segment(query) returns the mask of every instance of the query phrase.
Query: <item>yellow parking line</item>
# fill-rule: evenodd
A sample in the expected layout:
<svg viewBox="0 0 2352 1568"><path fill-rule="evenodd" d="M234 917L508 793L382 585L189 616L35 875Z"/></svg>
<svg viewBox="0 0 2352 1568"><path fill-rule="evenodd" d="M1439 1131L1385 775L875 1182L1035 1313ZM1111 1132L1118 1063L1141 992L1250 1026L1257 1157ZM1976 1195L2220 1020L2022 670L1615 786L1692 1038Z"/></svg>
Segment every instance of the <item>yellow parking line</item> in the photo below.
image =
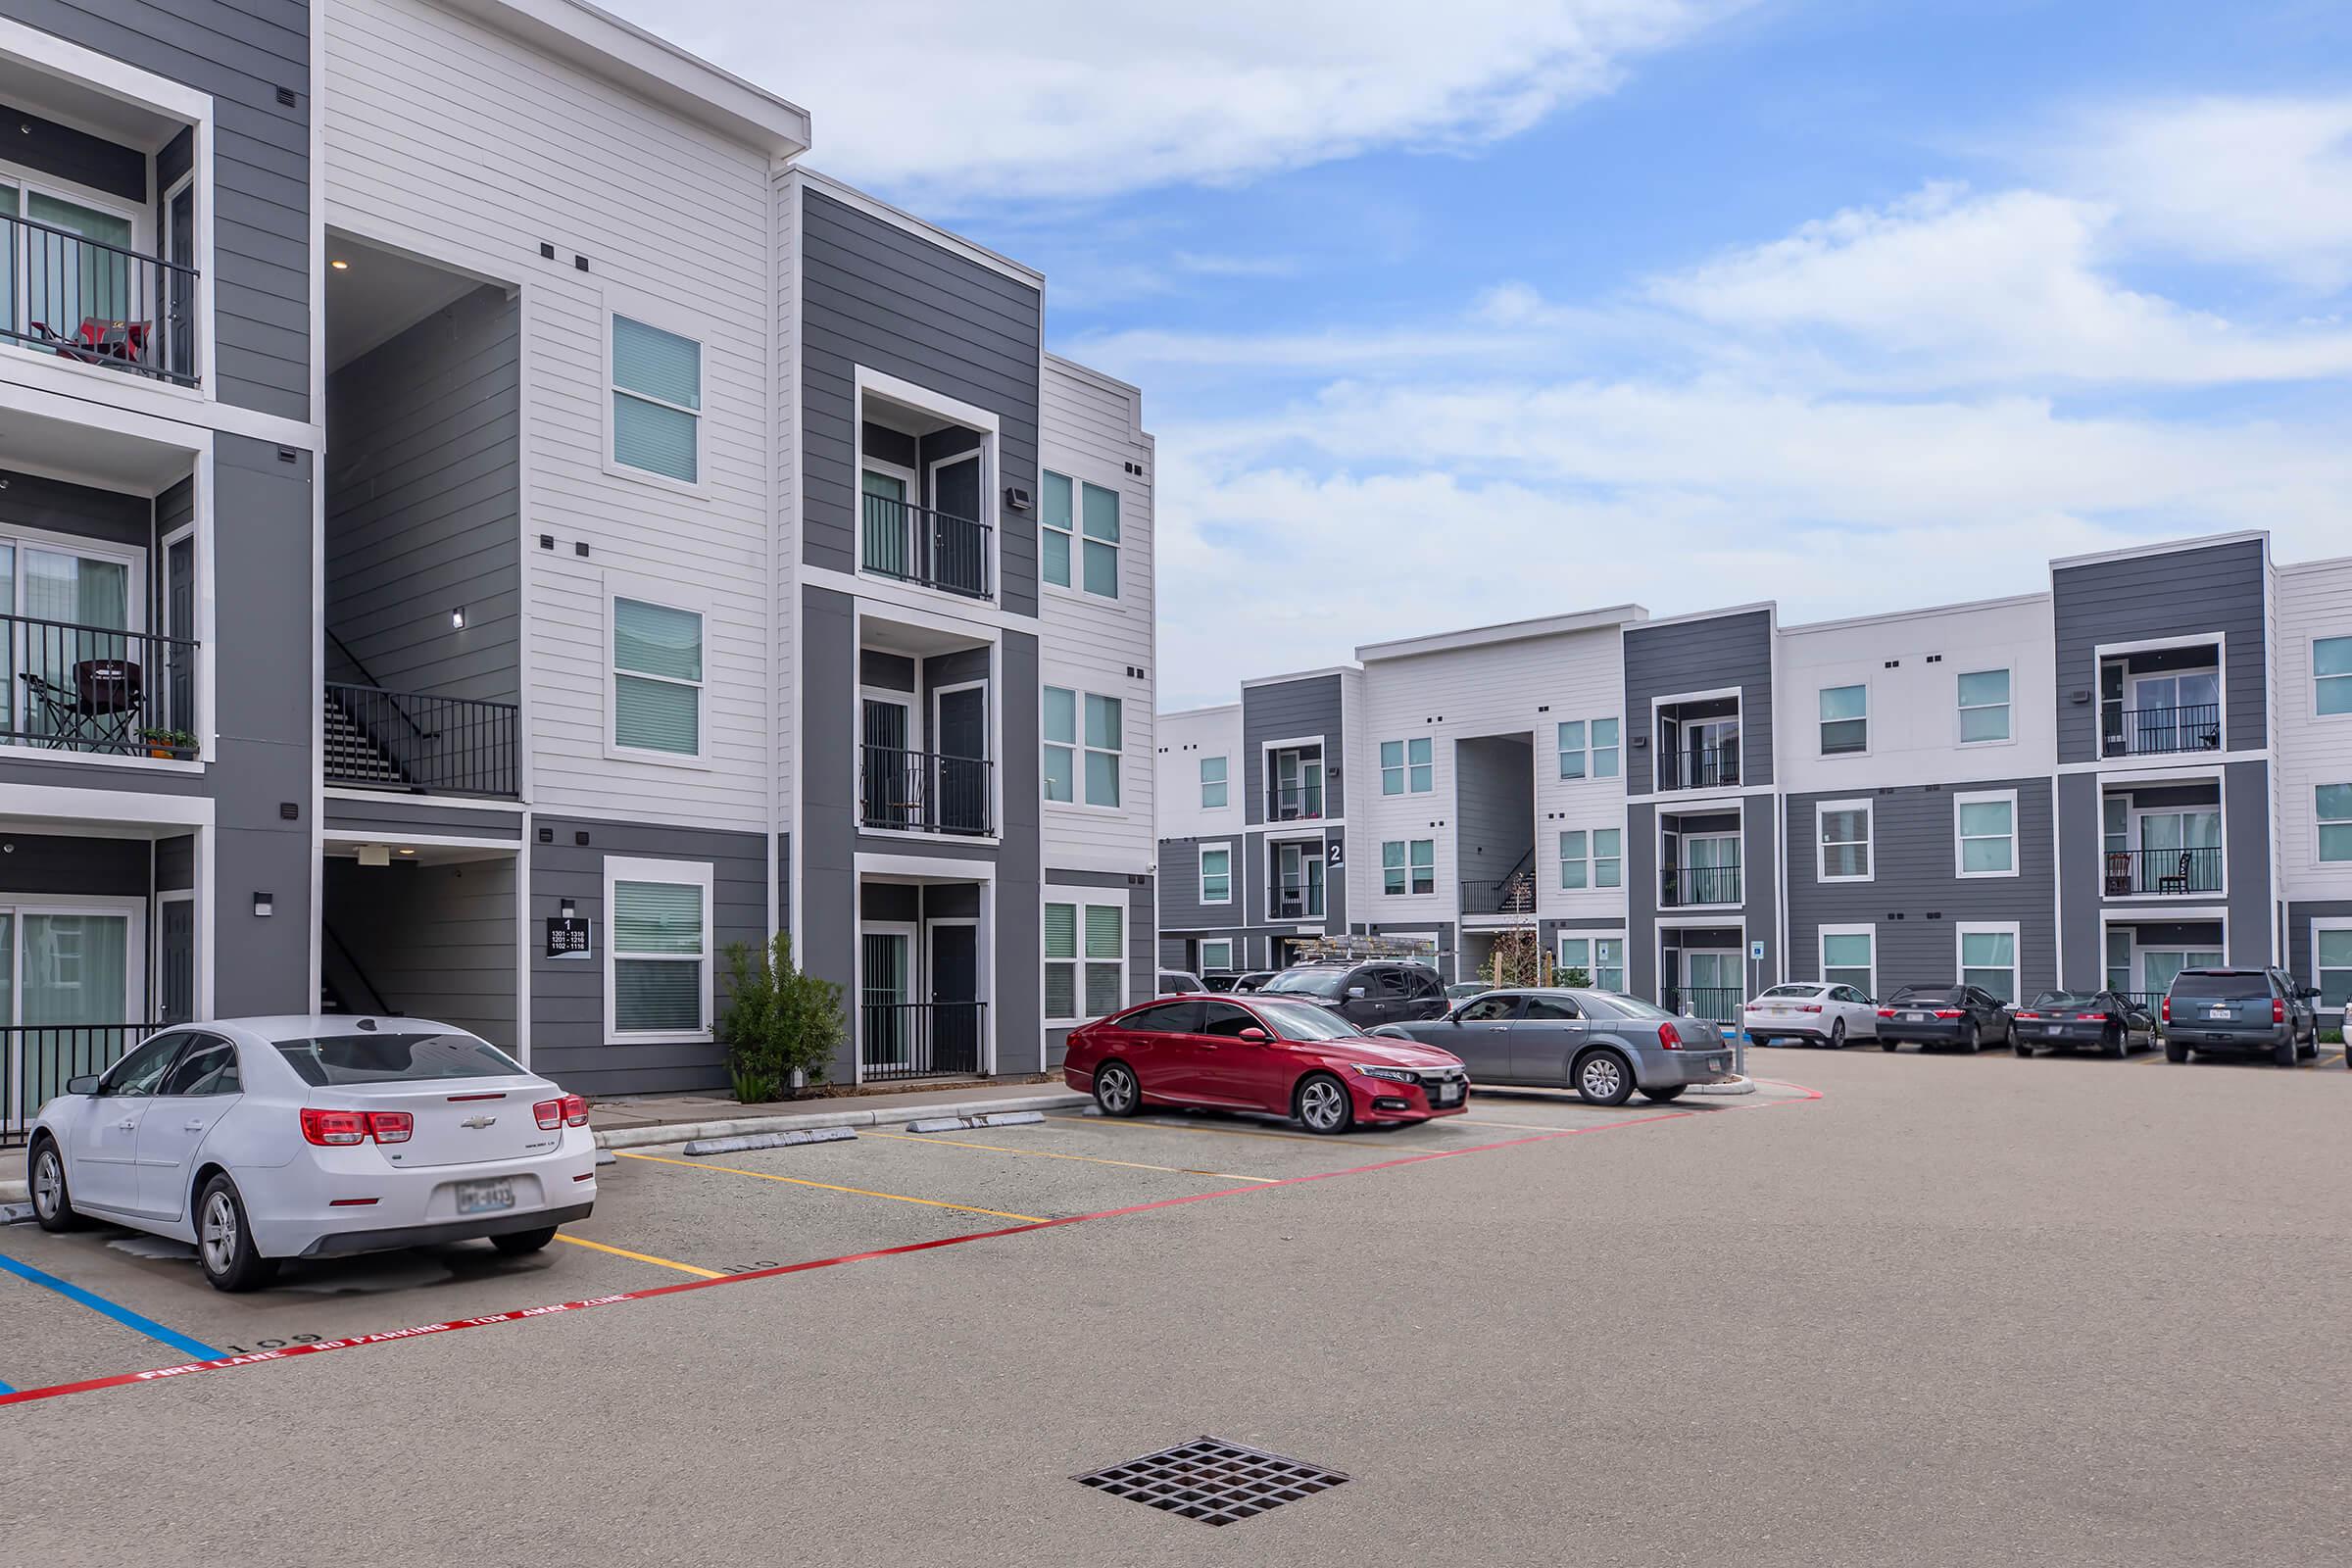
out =
<svg viewBox="0 0 2352 1568"><path fill-rule="evenodd" d="M1035 1224L1046 1223L1040 1217L944 1201L930 1199L886 1193L774 1174L641 1153L629 1151L615 1151L620 1157L737 1175L829 1191L906 1202Z"/></svg>
<svg viewBox="0 0 2352 1568"><path fill-rule="evenodd" d="M1128 1124L1135 1126L1223 1136L1280 1140L1329 1146L1329 1141L1325 1137L1236 1128L1199 1125L1173 1121L1137 1119ZM1115 1118L1050 1115L1046 1119L1092 1124L1112 1122Z"/></svg>
<svg viewBox="0 0 2352 1568"><path fill-rule="evenodd" d="M1080 1154L984 1145L926 1136L882 1133L870 1130L860 1135L920 1144L945 1144L951 1147L1027 1156L1079 1161L1158 1172L1210 1176L1218 1179L1264 1183L1279 1183L1279 1178L1266 1178L1185 1167L1171 1167Z"/></svg>
<svg viewBox="0 0 2352 1568"><path fill-rule="evenodd" d="M721 1273L611 1246L559 1232L557 1240L636 1261L662 1267L703 1278L713 1279L725 1277Z"/></svg>

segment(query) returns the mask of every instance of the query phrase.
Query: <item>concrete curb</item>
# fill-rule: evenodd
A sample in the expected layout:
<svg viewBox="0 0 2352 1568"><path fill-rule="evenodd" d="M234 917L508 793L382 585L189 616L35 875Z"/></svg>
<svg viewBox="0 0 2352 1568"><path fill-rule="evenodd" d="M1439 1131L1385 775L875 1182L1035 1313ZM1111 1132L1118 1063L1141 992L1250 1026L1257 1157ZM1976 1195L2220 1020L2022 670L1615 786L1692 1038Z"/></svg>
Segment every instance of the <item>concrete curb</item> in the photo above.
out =
<svg viewBox="0 0 2352 1568"><path fill-rule="evenodd" d="M1043 1111L1092 1103L1090 1097L1072 1092L1059 1092L991 1101L789 1114L722 1119L690 1124L617 1128L594 1133L598 1148L617 1150L820 1128L852 1128L898 1125L936 1118L968 1119L974 1116L1016 1111Z"/></svg>
<svg viewBox="0 0 2352 1568"><path fill-rule="evenodd" d="M1040 1111L1014 1111L917 1120L906 1124L907 1132L919 1134L979 1129L1042 1123L1044 1117Z"/></svg>
<svg viewBox="0 0 2352 1568"><path fill-rule="evenodd" d="M1720 1084L1697 1084L1690 1086L1689 1093L1692 1095L1713 1096L1738 1096L1757 1093L1758 1086L1751 1078L1741 1077L1730 1083Z"/></svg>
<svg viewBox="0 0 2352 1568"><path fill-rule="evenodd" d="M683 1146L682 1152L690 1156L732 1153L778 1148L856 1140L858 1133L851 1127L824 1127L782 1131L745 1136L692 1141Z"/></svg>

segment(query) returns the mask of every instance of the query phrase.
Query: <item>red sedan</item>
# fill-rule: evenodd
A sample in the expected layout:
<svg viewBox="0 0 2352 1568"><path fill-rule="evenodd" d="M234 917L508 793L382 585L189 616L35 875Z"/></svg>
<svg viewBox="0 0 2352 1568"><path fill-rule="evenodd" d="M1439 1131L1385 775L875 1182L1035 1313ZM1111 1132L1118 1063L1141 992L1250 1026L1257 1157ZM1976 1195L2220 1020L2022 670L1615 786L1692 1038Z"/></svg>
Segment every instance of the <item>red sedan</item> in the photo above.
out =
<svg viewBox="0 0 2352 1568"><path fill-rule="evenodd" d="M1091 1092L1106 1115L1131 1117L1146 1103L1263 1111L1296 1117L1317 1134L1342 1134L1356 1125L1407 1123L1460 1113L1466 1108L1467 1074L1459 1058L1445 1050L1412 1042L1365 1037L1344 1018L1310 1003L1253 995L1245 1000L1210 996L1163 999L1111 1015L1070 1033L1063 1075L1071 1088Z"/></svg>

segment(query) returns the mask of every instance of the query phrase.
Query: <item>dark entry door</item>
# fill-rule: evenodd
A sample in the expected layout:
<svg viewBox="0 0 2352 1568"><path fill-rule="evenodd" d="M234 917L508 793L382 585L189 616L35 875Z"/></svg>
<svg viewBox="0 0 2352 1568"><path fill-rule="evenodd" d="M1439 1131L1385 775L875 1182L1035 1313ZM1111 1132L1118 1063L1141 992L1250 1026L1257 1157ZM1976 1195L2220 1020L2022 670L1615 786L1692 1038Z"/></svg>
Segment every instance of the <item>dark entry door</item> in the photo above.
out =
<svg viewBox="0 0 2352 1568"><path fill-rule="evenodd" d="M861 819L868 825L890 827L918 826L912 815L917 769L911 767L906 746L908 736L907 708L898 703L869 699L863 701L861 723Z"/></svg>
<svg viewBox="0 0 2352 1568"><path fill-rule="evenodd" d="M970 925L936 925L931 930L931 970L934 1039L934 1071L975 1073L981 1070L980 1009L977 999L977 928Z"/></svg>
<svg viewBox="0 0 2352 1568"><path fill-rule="evenodd" d="M161 929L161 957L159 981L160 1021L166 1024L189 1023L194 1015L194 900L173 898L158 905Z"/></svg>
<svg viewBox="0 0 2352 1568"><path fill-rule="evenodd" d="M168 548L166 565L166 632L175 642L166 651L170 662L168 692L169 710L166 727L193 732L195 728L193 697L193 656L185 646L195 635L194 538L192 534L175 541Z"/></svg>
<svg viewBox="0 0 2352 1568"><path fill-rule="evenodd" d="M934 543L936 581L944 588L976 596L986 593L984 555L988 534L979 524L981 513L981 460L976 452L967 459L941 464L933 472L936 537Z"/></svg>
<svg viewBox="0 0 2352 1568"><path fill-rule="evenodd" d="M939 693L936 717L939 781L939 824L945 832L985 833L989 825L989 795L985 758L986 693L981 686Z"/></svg>

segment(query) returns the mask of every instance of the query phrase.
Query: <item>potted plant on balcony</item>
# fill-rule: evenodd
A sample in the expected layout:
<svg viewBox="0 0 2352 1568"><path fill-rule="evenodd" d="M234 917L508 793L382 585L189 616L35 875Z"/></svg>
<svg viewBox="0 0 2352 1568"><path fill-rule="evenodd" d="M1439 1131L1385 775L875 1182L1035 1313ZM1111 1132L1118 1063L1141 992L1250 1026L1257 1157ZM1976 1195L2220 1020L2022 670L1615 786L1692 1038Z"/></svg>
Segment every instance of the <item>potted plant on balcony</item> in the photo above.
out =
<svg viewBox="0 0 2352 1568"><path fill-rule="evenodd" d="M793 963L790 937L780 932L762 949L739 941L725 949L728 1003L720 1018L719 1035L726 1047L733 1090L739 1102L752 1103L788 1098L820 1081L846 1037L841 987L799 970Z"/></svg>
<svg viewBox="0 0 2352 1568"><path fill-rule="evenodd" d="M146 746L149 757L157 759L172 760L195 749L196 738L187 731L175 728L142 728L138 733L138 739Z"/></svg>

